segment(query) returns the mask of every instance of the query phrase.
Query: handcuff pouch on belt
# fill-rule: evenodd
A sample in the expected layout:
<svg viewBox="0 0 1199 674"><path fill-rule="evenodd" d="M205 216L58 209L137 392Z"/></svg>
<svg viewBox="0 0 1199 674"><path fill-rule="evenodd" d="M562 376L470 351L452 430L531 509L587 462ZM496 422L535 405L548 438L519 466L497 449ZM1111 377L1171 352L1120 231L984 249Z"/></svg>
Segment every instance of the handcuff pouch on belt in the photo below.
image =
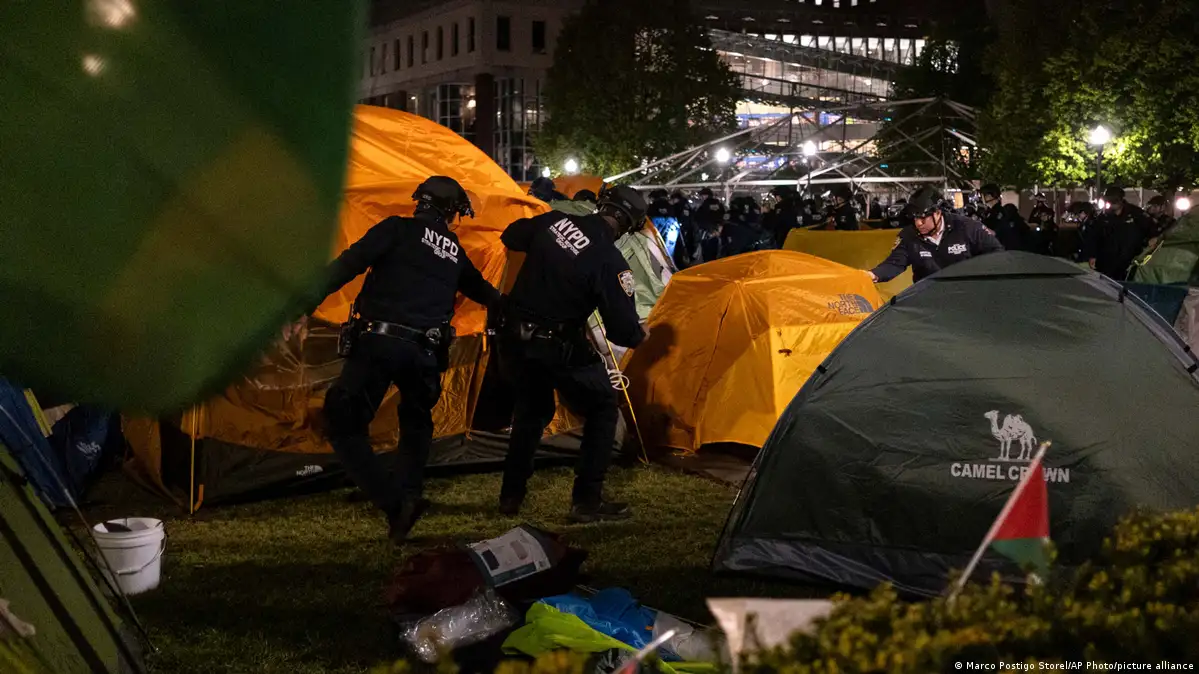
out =
<svg viewBox="0 0 1199 674"><path fill-rule="evenodd" d="M344 358L348 358L353 351L364 328L363 321L361 317L356 314L356 300L351 307L347 321L342 323L339 332L337 347L337 356Z"/></svg>
<svg viewBox="0 0 1199 674"><path fill-rule="evenodd" d="M550 352L564 363L570 363L582 333L563 325L548 327L542 324L526 321L520 321L516 323L515 335L521 342L525 343L527 349L544 353Z"/></svg>
<svg viewBox="0 0 1199 674"><path fill-rule="evenodd" d="M447 321L440 326L427 330L424 334L425 346L436 356L438 372L444 372L448 370L449 364L450 350L453 341L456 337L456 329Z"/></svg>

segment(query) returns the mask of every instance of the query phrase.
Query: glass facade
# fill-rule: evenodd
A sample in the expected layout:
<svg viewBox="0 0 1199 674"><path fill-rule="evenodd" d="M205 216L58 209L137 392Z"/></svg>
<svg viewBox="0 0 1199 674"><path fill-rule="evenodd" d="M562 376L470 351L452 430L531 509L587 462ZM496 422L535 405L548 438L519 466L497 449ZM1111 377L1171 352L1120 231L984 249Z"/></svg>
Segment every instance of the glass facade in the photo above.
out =
<svg viewBox="0 0 1199 674"><path fill-rule="evenodd" d="M442 84L437 87L436 92L437 113L435 118L438 123L452 130L472 142L475 142L476 109L475 91L473 85L455 84Z"/></svg>
<svg viewBox="0 0 1199 674"><path fill-rule="evenodd" d="M541 81L534 79L512 78L496 78L495 83L495 129L494 134L495 160L514 180L521 181L531 181L540 175L542 167L535 156L531 144L531 135L540 127L542 111Z"/></svg>

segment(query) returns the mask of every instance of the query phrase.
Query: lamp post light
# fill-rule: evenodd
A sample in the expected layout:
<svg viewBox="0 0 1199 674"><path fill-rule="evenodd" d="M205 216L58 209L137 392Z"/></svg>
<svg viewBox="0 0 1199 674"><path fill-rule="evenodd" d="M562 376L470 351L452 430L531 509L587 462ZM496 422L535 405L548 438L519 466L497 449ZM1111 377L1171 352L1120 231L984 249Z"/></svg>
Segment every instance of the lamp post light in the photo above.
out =
<svg viewBox="0 0 1199 674"><path fill-rule="evenodd" d="M1191 206L1191 202L1189 198L1184 196L1178 198L1175 202L1175 208L1180 212L1184 213L1190 210Z"/></svg>
<svg viewBox="0 0 1199 674"><path fill-rule="evenodd" d="M726 148L721 147L717 150L715 154L715 158L718 163L723 164L727 164L731 159L731 155L730 151Z"/></svg>
<svg viewBox="0 0 1199 674"><path fill-rule="evenodd" d="M815 144L812 140L808 140L803 143L802 150L808 170L807 171L807 184L809 199L811 196L811 171L812 173L811 157L815 156L817 152L817 148Z"/></svg>
<svg viewBox="0 0 1199 674"><path fill-rule="evenodd" d="M1104 146L1111 141L1111 133L1104 125L1097 125L1090 133L1089 140L1090 144L1098 147L1096 185L1097 196L1102 194L1102 176L1101 178L1103 150Z"/></svg>
<svg viewBox="0 0 1199 674"><path fill-rule="evenodd" d="M551 169L548 167L544 167L541 173L542 177L548 178L551 177Z"/></svg>
<svg viewBox="0 0 1199 674"><path fill-rule="evenodd" d="M566 174L571 175L576 174L579 170L579 163L573 158L568 158L564 164L564 169Z"/></svg>

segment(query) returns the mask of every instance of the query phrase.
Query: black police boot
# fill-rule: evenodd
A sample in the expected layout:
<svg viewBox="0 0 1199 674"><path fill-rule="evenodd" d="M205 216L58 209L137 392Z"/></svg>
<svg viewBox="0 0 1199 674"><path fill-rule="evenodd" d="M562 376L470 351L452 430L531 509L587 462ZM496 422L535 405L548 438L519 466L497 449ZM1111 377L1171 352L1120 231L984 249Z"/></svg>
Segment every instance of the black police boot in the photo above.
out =
<svg viewBox="0 0 1199 674"><path fill-rule="evenodd" d="M499 511L502 515L512 517L519 514L523 501L523 497L501 496L499 500Z"/></svg>
<svg viewBox="0 0 1199 674"><path fill-rule="evenodd" d="M401 544L406 540L409 533L423 514L429 507L431 503L428 499L421 498L413 500L407 498L396 511L388 517L389 529L389 537L395 545Z"/></svg>
<svg viewBox="0 0 1199 674"><path fill-rule="evenodd" d="M601 521L612 521L629 519L632 515L632 511L628 504L616 502L602 501L597 504L589 505L574 503L569 515L568 520L573 523L591 523Z"/></svg>

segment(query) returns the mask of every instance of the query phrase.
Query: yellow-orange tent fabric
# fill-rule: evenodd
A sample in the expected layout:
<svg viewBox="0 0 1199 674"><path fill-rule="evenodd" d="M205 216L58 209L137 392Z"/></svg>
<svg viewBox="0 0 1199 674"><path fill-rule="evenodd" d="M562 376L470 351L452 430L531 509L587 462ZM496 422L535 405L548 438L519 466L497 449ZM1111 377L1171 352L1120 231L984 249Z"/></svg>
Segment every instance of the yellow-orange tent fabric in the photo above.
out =
<svg viewBox="0 0 1199 674"><path fill-rule="evenodd" d="M870 270L883 261L894 247L899 230L824 231L818 230L792 229L785 243L784 249L809 254L861 270ZM878 292L884 300L888 300L912 284L911 272L909 270L889 282L878 284Z"/></svg>
<svg viewBox="0 0 1199 674"><path fill-rule="evenodd" d="M238 454L237 467L260 472L281 461L262 452L313 456L303 468L321 465L315 456L332 452L324 438L320 412L325 391L341 370L341 360L335 355L336 325L344 320L363 280L359 277L321 304L306 327L288 332L241 381L186 413L164 420L126 418L125 430L132 449L130 471L165 491L163 445L209 441L221 448L222 456ZM431 175L447 175L459 181L470 195L477 217L463 219L455 228L466 254L492 284L501 285L507 257L499 236L511 221L549 211L545 204L525 194L507 174L480 150L447 128L417 116L385 108L358 106L355 110L344 199L336 241L331 242L330 260L363 235L371 226L391 215L411 215L414 205L411 196L419 183ZM453 322L460 336L451 354L451 367L442 377L443 394L434 414L437 438L458 435L469 429L474 397L478 393L487 360L482 354L486 310L460 297ZM393 450L399 437L395 409L399 398L392 389L371 426L372 444L379 450ZM203 499L203 473L190 490L193 504ZM561 414L552 432L577 423Z"/></svg>
<svg viewBox="0 0 1199 674"><path fill-rule="evenodd" d="M598 195L604 184L602 177L586 174L570 175L560 176L554 179L556 189L569 199L573 199L575 194L582 190L589 190Z"/></svg>
<svg viewBox="0 0 1199 674"><path fill-rule="evenodd" d="M628 377L630 395L647 444L694 452L707 443L734 443L761 447L783 411L812 372L861 321L883 303L869 278L859 271L810 255L787 251L761 251L718 260L676 273L648 318L649 338L627 358L625 372Z"/></svg>

